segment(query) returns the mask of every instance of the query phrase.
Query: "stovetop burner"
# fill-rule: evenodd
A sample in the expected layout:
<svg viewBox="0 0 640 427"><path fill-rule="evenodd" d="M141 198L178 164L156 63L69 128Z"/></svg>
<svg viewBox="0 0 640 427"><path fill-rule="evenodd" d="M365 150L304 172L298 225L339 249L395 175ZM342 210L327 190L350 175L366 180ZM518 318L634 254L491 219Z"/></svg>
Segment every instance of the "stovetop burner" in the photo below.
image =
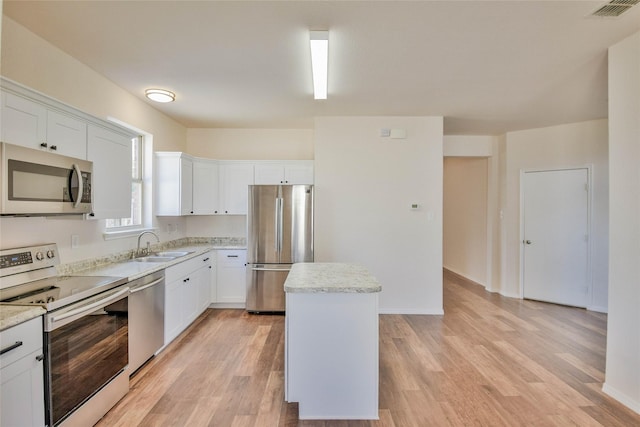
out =
<svg viewBox="0 0 640 427"><path fill-rule="evenodd" d="M2 281L2 289L0 289L0 303L19 305L33 305L40 306L49 311L65 306L121 285L127 282L127 278L107 276L56 276L55 265L59 264L56 256L57 248L55 244L49 244L28 248L22 248L0 251L0 259L4 260L0 266Z"/></svg>

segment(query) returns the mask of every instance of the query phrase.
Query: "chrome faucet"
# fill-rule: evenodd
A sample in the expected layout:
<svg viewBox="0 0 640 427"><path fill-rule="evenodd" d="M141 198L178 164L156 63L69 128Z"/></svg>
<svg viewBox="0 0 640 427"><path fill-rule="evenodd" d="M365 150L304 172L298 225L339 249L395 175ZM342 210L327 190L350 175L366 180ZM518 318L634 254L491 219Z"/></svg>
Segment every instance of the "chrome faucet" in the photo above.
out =
<svg viewBox="0 0 640 427"><path fill-rule="evenodd" d="M141 253L140 244L142 236L146 234L150 234L154 236L155 236L157 243L159 243L160 239L157 234L151 231L143 231L138 235L137 244L137 248L135 254L138 257ZM147 251L142 254L148 255L150 252L150 243L148 239L147 242L146 250Z"/></svg>

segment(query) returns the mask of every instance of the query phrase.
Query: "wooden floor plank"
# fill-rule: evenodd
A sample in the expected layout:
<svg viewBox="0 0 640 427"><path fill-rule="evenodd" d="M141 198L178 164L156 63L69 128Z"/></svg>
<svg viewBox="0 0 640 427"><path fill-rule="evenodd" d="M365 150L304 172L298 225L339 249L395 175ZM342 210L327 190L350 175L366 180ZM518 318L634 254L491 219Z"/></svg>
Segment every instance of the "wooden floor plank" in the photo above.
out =
<svg viewBox="0 0 640 427"><path fill-rule="evenodd" d="M298 420L298 404L284 402L284 317L280 315L251 315L241 310L207 310L190 327L132 378L130 392L98 423L99 427L127 426L307 427L540 426L594 426L619 427L640 426L640 416L603 393L607 318L605 314L540 302L512 299L486 292L482 287L446 271L444 277L444 316L380 315L380 347L379 421L337 420Z"/></svg>

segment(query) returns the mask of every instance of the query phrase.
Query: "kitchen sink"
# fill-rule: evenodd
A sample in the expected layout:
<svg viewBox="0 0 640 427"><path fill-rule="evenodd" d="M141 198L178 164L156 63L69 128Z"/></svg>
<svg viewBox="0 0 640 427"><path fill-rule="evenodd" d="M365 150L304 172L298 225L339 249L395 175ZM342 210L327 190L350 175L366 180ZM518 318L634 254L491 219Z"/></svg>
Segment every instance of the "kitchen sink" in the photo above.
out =
<svg viewBox="0 0 640 427"><path fill-rule="evenodd" d="M173 260L177 258L177 256L163 256L149 255L151 256L147 256L136 258L134 258L133 261L138 262L151 262L160 263L167 262Z"/></svg>
<svg viewBox="0 0 640 427"><path fill-rule="evenodd" d="M188 255L189 254L193 253L193 251L161 251L163 252L158 252L154 254L155 256L166 257L171 257L176 258Z"/></svg>

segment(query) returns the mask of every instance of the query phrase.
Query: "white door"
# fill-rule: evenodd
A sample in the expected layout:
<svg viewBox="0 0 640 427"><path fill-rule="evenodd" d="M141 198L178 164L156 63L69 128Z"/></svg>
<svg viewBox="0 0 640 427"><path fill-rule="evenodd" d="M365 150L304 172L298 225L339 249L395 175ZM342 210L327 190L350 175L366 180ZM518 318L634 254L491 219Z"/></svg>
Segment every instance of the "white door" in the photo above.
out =
<svg viewBox="0 0 640 427"><path fill-rule="evenodd" d="M524 223L523 250L523 294L525 298L581 307L587 307L589 290L588 281L588 230L589 226L588 211L588 169L571 169L524 173L524 196L523 219Z"/></svg>

